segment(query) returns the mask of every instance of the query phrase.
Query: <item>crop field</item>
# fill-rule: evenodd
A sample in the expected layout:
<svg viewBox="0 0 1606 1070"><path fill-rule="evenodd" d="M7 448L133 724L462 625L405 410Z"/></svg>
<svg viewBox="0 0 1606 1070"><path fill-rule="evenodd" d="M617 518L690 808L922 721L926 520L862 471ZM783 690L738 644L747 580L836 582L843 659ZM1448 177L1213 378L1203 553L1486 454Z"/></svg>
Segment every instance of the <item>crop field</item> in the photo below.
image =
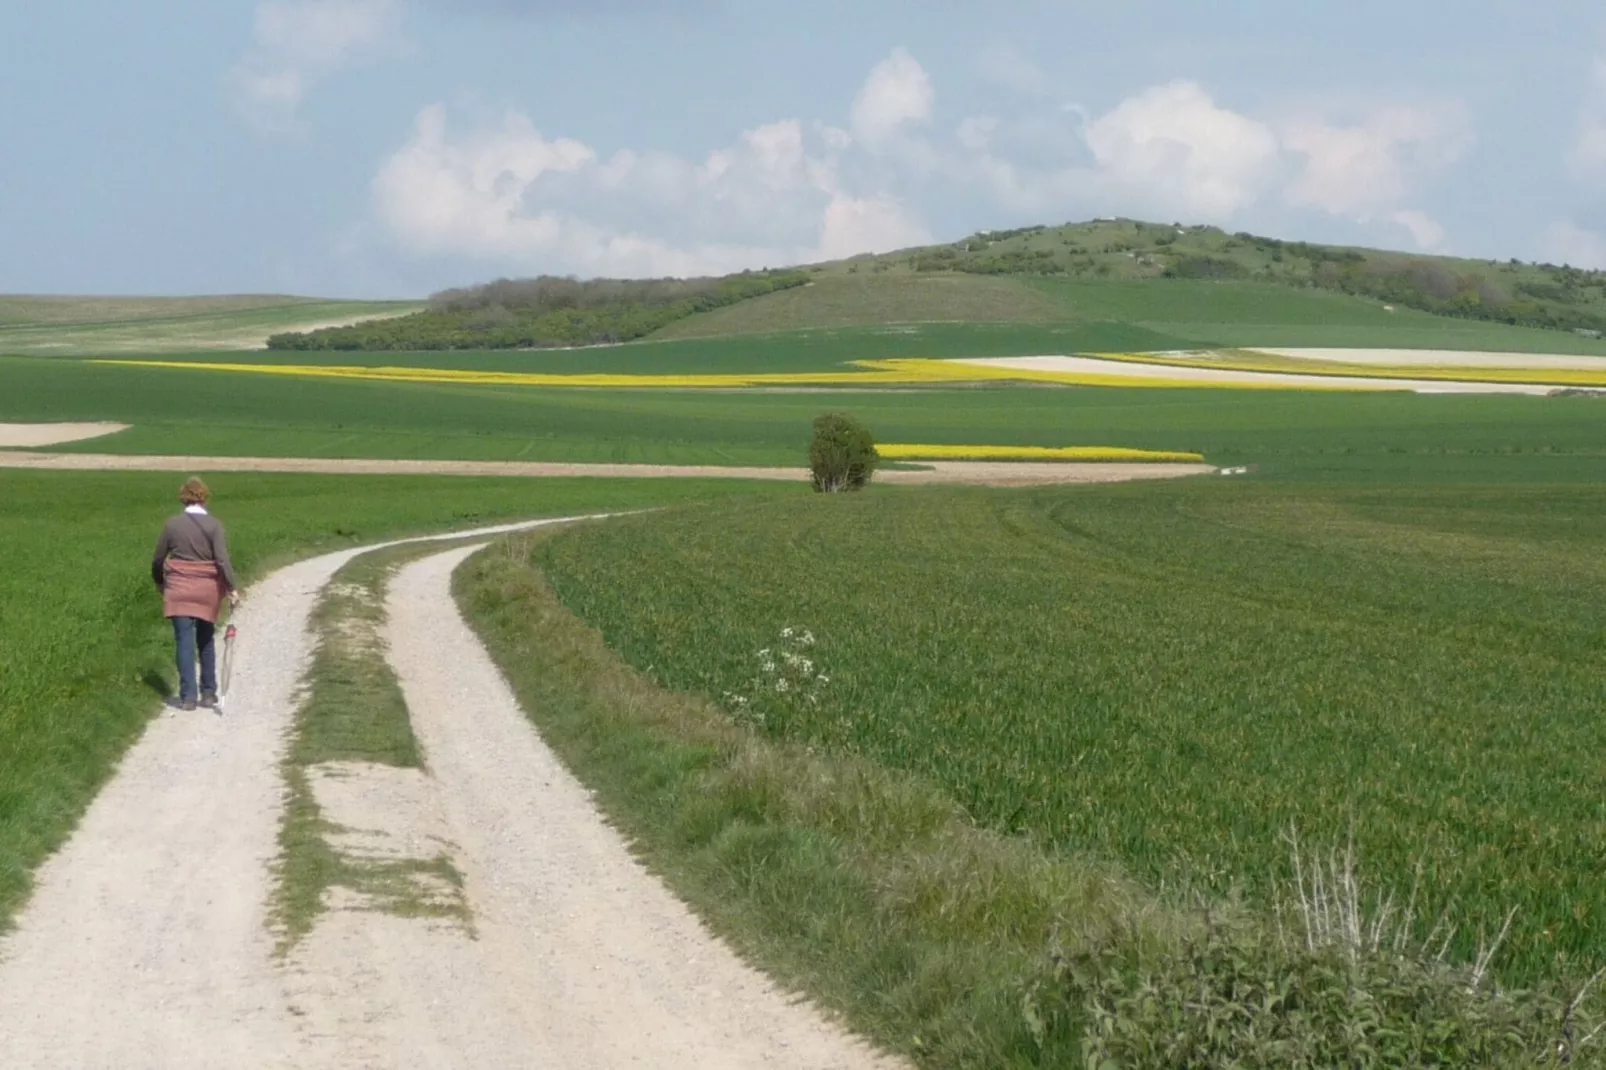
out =
<svg viewBox="0 0 1606 1070"><path fill-rule="evenodd" d="M1077 332L1120 329L1147 341L1116 346L1077 345L1075 349L1176 349L1209 346L1296 346L1435 348L1522 352L1569 352L1606 356L1606 343L1567 332L1444 317L1406 308L1386 311L1381 303L1340 294L1243 281L1158 280L1144 285L1119 281L888 274L820 277L810 286L770 295L682 320L652 337L669 340L744 338L784 331L855 333L855 329L901 325L938 337L975 330L974 323L1021 338L1074 337ZM1005 356L1067 351L1063 348L1015 352L950 353L935 351L864 355Z"/></svg>
<svg viewBox="0 0 1606 1070"><path fill-rule="evenodd" d="M1588 971L1606 959L1606 826L1598 736L1606 612L1596 594L1606 577L1606 490L1590 487L1347 488L1210 481L1155 486L1023 492L960 491L727 504L694 514L634 517L541 541L534 552L560 597L625 657L670 688L706 694L764 733L874 760L936 783L983 826L1023 835L1047 850L1115 859L1154 886L1178 891L1243 887L1253 900L1289 876L1290 834L1319 851L1354 840L1365 876L1406 901L1415 886L1423 931L1442 910L1460 924L1451 946L1468 956L1516 910L1499 967L1513 979Z"/></svg>
<svg viewBox="0 0 1606 1070"><path fill-rule="evenodd" d="M0 354L31 354L50 357L255 348L274 332L370 318L400 315L420 308L418 303L334 301L273 297L163 298L42 298L0 297Z"/></svg>
<svg viewBox="0 0 1606 1070"><path fill-rule="evenodd" d="M26 895L28 870L60 842L172 685L171 638L148 574L149 558L160 523L176 506L177 477L163 475L0 472L0 539L5 565L0 576L0 839L0 927ZM218 515L230 526L231 549L243 581L319 548L335 549L392 535L478 526L506 519L706 499L738 493L775 494L791 491L729 482L667 481L502 480L229 475L213 478Z"/></svg>
<svg viewBox="0 0 1606 1070"><path fill-rule="evenodd" d="M463 384L321 381L16 358L0 360L0 420L51 421L114 420L134 425L129 432L55 448L73 452L241 456L374 457L766 465L801 463L811 419L825 408L840 408L864 420L881 441L947 445L1118 447L1204 454L1212 464L1259 464L1261 475L1310 479L1489 482L1510 479L1547 482L1598 479L1606 458L1597 401L1585 398L1489 397L1270 391L968 387L846 393L560 390Z"/></svg>

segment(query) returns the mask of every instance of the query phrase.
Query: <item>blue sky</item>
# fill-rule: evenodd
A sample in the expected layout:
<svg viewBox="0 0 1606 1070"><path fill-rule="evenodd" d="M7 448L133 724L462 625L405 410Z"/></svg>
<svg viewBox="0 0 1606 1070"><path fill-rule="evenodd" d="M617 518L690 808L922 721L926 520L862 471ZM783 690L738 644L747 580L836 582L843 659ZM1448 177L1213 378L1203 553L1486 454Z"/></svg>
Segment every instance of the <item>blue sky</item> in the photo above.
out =
<svg viewBox="0 0 1606 1070"><path fill-rule="evenodd" d="M1606 267L1606 10L1580 0L1316 3L1033 0L262 0L59 1L0 6L0 291L77 293L286 292L335 296L411 296L504 275L684 275L772 265L961 237L971 231L1115 215L1225 226L1287 237Z"/></svg>

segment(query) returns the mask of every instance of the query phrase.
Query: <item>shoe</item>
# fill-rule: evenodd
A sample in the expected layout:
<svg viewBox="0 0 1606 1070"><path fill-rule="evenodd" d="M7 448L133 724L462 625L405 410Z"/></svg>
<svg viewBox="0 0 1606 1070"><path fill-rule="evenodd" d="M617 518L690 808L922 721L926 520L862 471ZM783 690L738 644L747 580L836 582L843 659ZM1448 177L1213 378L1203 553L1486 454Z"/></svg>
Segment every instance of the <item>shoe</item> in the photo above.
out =
<svg viewBox="0 0 1606 1070"><path fill-rule="evenodd" d="M189 711L193 711L197 709L197 702L193 699L186 699L181 702L180 707L182 710Z"/></svg>
<svg viewBox="0 0 1606 1070"><path fill-rule="evenodd" d="M218 695L214 692L203 692L200 701L200 707L211 709L218 707Z"/></svg>

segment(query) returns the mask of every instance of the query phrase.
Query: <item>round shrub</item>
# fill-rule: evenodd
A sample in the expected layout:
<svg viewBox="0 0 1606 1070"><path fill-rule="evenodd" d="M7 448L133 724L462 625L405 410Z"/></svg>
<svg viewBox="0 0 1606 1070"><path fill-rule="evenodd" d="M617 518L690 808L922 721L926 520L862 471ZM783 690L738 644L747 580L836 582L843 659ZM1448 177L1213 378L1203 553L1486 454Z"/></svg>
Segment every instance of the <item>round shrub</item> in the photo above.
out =
<svg viewBox="0 0 1606 1070"><path fill-rule="evenodd" d="M858 490L868 484L880 459L869 430L848 415L837 413L827 413L815 418L809 456L813 485L816 491L831 492Z"/></svg>

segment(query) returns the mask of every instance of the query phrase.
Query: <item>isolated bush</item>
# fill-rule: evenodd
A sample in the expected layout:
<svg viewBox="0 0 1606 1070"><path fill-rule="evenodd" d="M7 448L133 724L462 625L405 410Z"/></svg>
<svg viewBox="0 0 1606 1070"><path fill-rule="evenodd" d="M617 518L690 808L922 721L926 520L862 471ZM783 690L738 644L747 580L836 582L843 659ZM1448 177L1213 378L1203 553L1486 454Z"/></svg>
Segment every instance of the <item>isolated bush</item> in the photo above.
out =
<svg viewBox="0 0 1606 1070"><path fill-rule="evenodd" d="M815 418L809 456L813 486L817 492L834 492L862 489L869 482L880 459L868 429L846 414L828 413Z"/></svg>

